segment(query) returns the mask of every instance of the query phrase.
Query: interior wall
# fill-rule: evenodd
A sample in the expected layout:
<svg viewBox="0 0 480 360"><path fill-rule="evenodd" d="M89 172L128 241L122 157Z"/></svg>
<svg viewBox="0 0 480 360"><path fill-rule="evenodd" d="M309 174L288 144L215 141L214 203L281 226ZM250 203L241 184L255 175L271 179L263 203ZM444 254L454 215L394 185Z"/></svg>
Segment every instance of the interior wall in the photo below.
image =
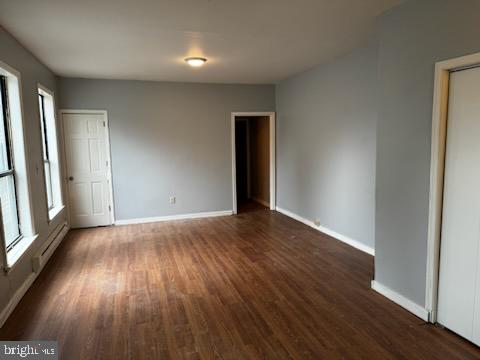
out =
<svg viewBox="0 0 480 360"><path fill-rule="evenodd" d="M249 120L249 128L250 162L250 198L265 205L269 204L270 200L270 118L267 116L262 116L260 117L251 117Z"/></svg>
<svg viewBox="0 0 480 360"><path fill-rule="evenodd" d="M312 221L318 219L322 226L374 248L375 184L375 163L378 79L377 78L377 43L373 42L366 47L358 49L347 55L281 82L276 86L277 108L277 206Z"/></svg>
<svg viewBox="0 0 480 360"><path fill-rule="evenodd" d="M203 212L232 210L231 137L231 112L254 111L273 111L275 107L274 85L234 85L105 80L96 80L61 78L59 84L61 95L61 107L67 109L86 109L107 110L109 119L116 221L121 220ZM169 196L176 196L176 204L169 204Z"/></svg>
<svg viewBox="0 0 480 360"><path fill-rule="evenodd" d="M32 199L32 205L35 228L39 236L23 256L7 274L0 272L0 313L15 293L32 273L32 258L38 249L52 231L60 224L66 221L65 211L60 213L53 222L48 222L48 216L45 183L43 171L42 149L38 99L38 82L55 93L58 104L56 78L53 73L40 62L8 33L0 26L0 60L20 72L21 78L23 113L25 127L24 132L27 144L28 168L30 179L30 188ZM60 133L57 125L57 133Z"/></svg>
<svg viewBox="0 0 480 360"><path fill-rule="evenodd" d="M433 79L435 62L480 51L478 19L480 4L477 0L419 0L407 2L383 15L380 20L379 46L371 45L284 81L276 86L277 113L277 187L278 205L310 220L319 219L324 226L376 249L375 276L377 281L423 306L425 299L425 287ZM275 94L272 86L186 84L104 80L60 79L61 108L105 109L109 111L117 219L123 219L231 209L230 111L271 111L275 109ZM24 109L35 222L40 237L13 270L8 275L0 274L0 308L4 307L13 294L31 273L31 257L57 223L48 224L41 159L41 140L38 123L37 82L57 91L55 76L0 27L0 60L21 72ZM168 204L169 195L177 195L177 205ZM63 214L57 220L66 220Z"/></svg>
<svg viewBox="0 0 480 360"><path fill-rule="evenodd" d="M379 102L380 108L377 132L376 215L376 239L375 280L420 305L425 305L427 242L431 132L434 74L435 62L473 53L480 52L480 29L479 25L480 2L476 0L420 0L407 2L382 16L380 23L379 74L381 81Z"/></svg>

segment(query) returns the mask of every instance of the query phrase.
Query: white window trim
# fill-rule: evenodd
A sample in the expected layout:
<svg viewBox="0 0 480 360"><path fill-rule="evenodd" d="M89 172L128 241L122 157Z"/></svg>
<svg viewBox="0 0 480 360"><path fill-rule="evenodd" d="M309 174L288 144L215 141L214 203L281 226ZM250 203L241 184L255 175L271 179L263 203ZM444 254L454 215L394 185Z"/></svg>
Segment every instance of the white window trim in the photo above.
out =
<svg viewBox="0 0 480 360"><path fill-rule="evenodd" d="M32 236L24 237L15 245L11 251L7 253L7 260L5 268L8 272L17 264L19 259L24 255L33 243L38 237L38 234Z"/></svg>
<svg viewBox="0 0 480 360"><path fill-rule="evenodd" d="M53 222L58 216L61 212L62 213L65 208L65 205L63 204L61 205L59 205L55 206L49 210L49 215L48 213L49 218L49 222Z"/></svg>
<svg viewBox="0 0 480 360"><path fill-rule="evenodd" d="M49 210L47 204L48 218L48 222L50 223L54 221L58 216L65 209L64 184L64 174L62 166L62 160L63 160L61 152L62 147L59 141L59 131L57 113L55 99L55 93L40 83L37 83L38 92L41 94L51 96L53 105L53 113L55 128L55 136L57 156L59 179L59 204L54 203L54 207ZM45 181L45 173L43 170L44 176L44 183ZM40 119L40 114L38 114L38 118ZM39 124L40 131L41 131L40 122Z"/></svg>
<svg viewBox="0 0 480 360"><path fill-rule="evenodd" d="M16 188L23 190L17 192L17 207L19 215L20 229L22 238L7 255L5 241L3 237L3 232L0 232L1 243L0 252L3 267L7 270L11 269L32 244L38 235L35 228L31 181L29 170L29 161L28 157L29 151L25 131L25 121L23 105L23 95L21 75L18 71L0 60L0 74L7 77L7 85L9 88L9 105L11 110L14 109L10 114L10 122L22 125L19 131L15 131L12 135L12 140L14 143L14 158L15 168L18 175L16 179Z"/></svg>

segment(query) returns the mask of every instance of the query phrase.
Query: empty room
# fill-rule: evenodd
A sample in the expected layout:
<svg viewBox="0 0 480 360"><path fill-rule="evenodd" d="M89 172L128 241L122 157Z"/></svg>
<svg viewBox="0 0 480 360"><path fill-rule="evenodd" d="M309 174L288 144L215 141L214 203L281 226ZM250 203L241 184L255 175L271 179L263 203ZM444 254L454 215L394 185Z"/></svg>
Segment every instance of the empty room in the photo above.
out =
<svg viewBox="0 0 480 360"><path fill-rule="evenodd" d="M480 359L480 2L476 0L256 0L100 0L94 1L0 0L0 359Z"/></svg>

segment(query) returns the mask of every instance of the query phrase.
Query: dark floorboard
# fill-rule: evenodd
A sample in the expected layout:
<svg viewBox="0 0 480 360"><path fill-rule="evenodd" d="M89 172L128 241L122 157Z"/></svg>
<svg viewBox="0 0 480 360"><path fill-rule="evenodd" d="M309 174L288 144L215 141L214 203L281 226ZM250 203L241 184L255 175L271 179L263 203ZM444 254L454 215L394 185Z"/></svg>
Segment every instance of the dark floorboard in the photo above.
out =
<svg viewBox="0 0 480 360"><path fill-rule="evenodd" d="M480 359L480 350L449 331L427 324L369 288L373 275L373 257L361 252L276 212L255 206L236 216L71 231L51 260L0 331L0 340L50 339L59 341L62 359L263 359Z"/></svg>

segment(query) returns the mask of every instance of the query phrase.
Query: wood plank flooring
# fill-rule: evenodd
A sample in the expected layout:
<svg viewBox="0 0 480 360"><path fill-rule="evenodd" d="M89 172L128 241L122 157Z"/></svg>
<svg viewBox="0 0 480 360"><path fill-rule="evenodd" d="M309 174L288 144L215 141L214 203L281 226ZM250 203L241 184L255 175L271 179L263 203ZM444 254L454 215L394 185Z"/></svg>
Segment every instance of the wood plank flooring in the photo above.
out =
<svg viewBox="0 0 480 360"><path fill-rule="evenodd" d="M449 331L427 324L370 289L373 272L373 257L365 254L278 213L262 209L253 209L237 216L72 231L0 331L0 340L50 339L59 341L62 359L405 359L480 359L480 350Z"/></svg>

